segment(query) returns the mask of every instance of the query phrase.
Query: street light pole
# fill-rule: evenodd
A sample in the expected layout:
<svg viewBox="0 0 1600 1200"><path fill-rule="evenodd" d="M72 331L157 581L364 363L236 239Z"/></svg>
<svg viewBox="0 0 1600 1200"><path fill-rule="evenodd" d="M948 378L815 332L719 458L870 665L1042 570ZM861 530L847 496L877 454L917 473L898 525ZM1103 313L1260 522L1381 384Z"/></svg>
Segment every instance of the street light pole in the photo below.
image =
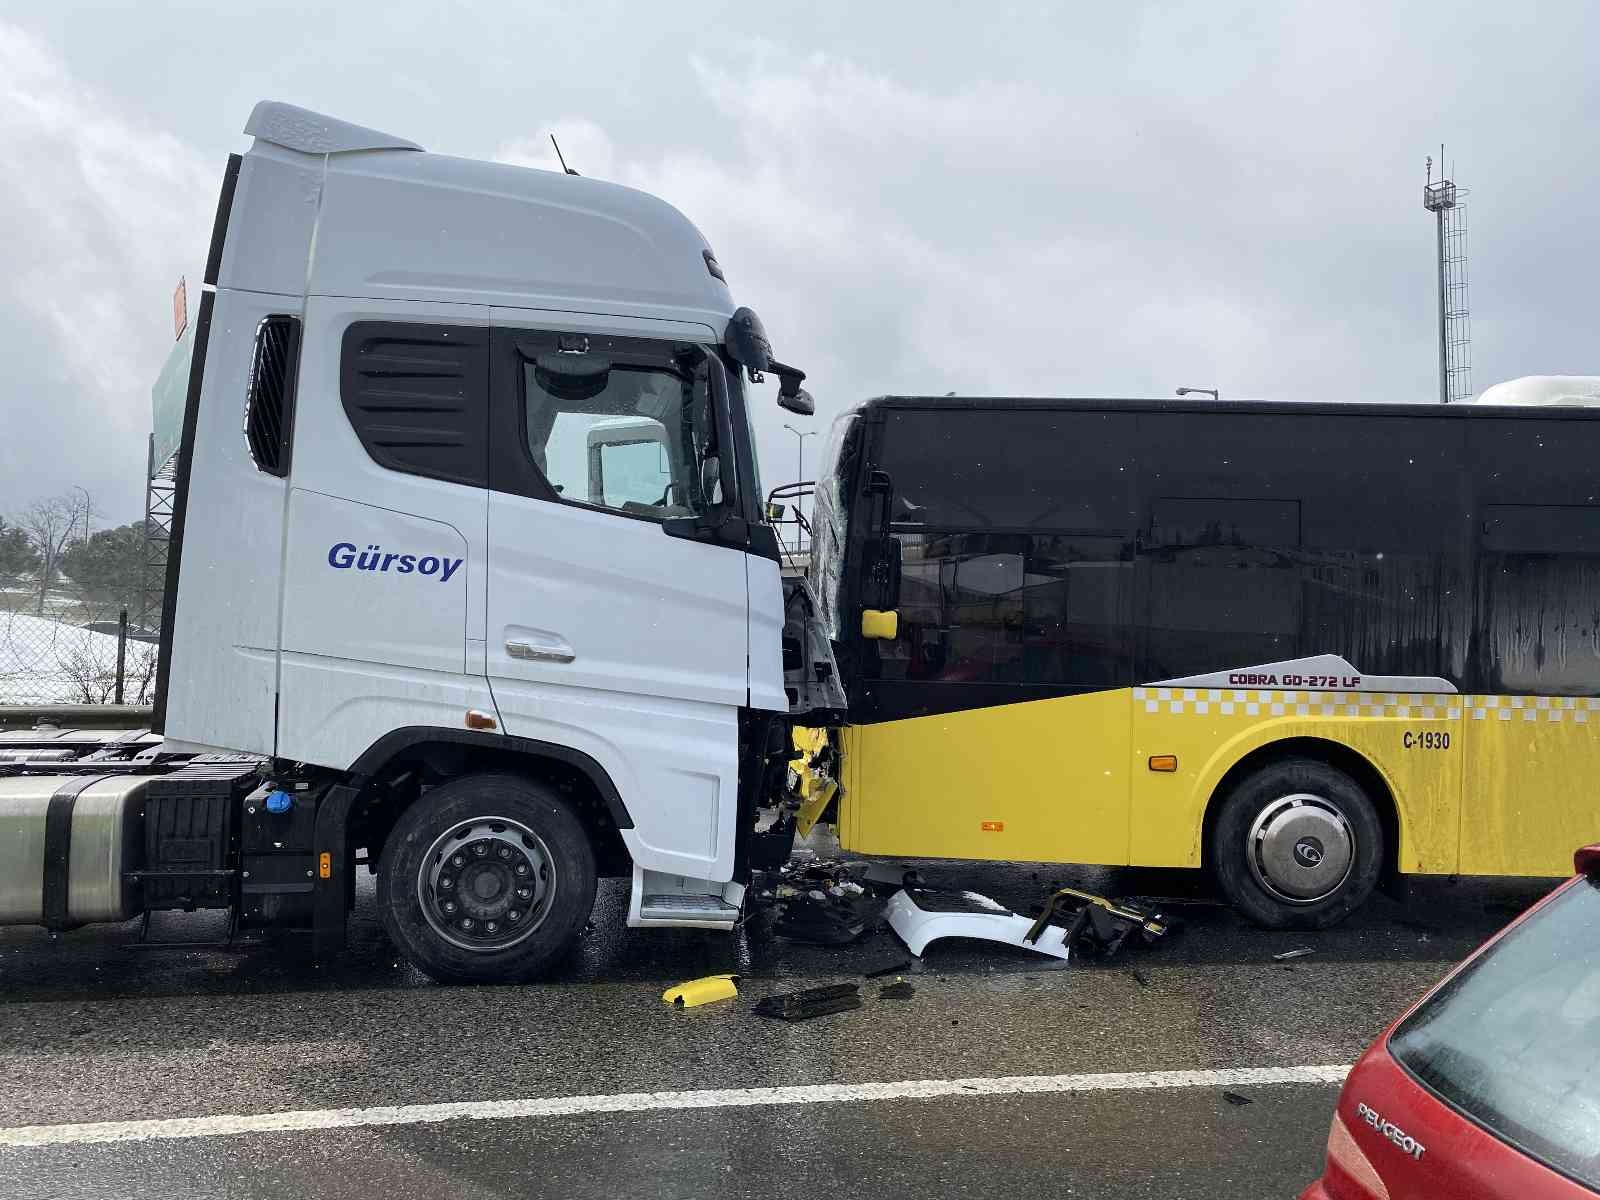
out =
<svg viewBox="0 0 1600 1200"><path fill-rule="evenodd" d="M802 431L785 422L784 428L797 436L797 471L796 484L802 483L804 477L803 466L803 447L804 437L815 436L816 430ZM795 497L795 508L798 515L803 516L802 494ZM798 539L799 527L797 522L797 541Z"/></svg>
<svg viewBox="0 0 1600 1200"><path fill-rule="evenodd" d="M1220 400L1219 389L1183 387L1176 389L1176 394L1181 397L1193 394L1207 394L1215 401Z"/></svg>

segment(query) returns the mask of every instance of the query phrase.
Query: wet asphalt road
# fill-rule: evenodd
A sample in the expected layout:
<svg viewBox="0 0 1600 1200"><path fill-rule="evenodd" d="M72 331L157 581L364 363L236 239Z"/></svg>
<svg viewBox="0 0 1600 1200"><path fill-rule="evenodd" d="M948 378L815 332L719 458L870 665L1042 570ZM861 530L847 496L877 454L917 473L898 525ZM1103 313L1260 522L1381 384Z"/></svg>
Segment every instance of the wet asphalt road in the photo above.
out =
<svg viewBox="0 0 1600 1200"><path fill-rule="evenodd" d="M557 979L533 986L467 989L438 987L399 963L377 926L370 886L361 890L348 958L329 968L309 963L293 941L238 950L131 951L136 925L84 930L53 940L40 930L0 930L0 1127L688 1089L1350 1063L1398 1010L1550 885L1537 881L1426 883L1404 908L1383 897L1340 929L1318 934L1269 933L1246 926L1183 874L944 864L923 874L1031 909L1055 880L1114 895L1166 896L1185 927L1173 938L1102 963L1067 964L984 944L936 944L905 974L917 991L910 1001L879 1001L871 980L863 1009L787 1026L751 1015L762 995L849 980L899 948L887 930L842 950L778 939L760 912L737 935L624 929L625 886L604 884L591 933ZM1291 1197L1318 1172L1336 1086L1275 1084L1239 1089L1252 1103L1231 1104L1217 1087L592 1114L0 1150L0 1195L39 1197L208 1197L841 1196L988 1196L1019 1186L1045 1196ZM658 993L673 982L728 969L744 977L738 1000L682 1012L663 1006ZM219 929L214 916L160 918L158 936L196 938ZM1301 945L1316 953L1284 964L1271 955Z"/></svg>

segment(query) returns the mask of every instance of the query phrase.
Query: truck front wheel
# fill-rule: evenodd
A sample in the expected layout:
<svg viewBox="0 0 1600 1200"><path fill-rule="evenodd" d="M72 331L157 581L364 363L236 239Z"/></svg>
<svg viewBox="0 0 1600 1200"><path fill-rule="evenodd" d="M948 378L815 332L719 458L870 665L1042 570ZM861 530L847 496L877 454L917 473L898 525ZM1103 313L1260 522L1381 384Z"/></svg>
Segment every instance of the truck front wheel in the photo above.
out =
<svg viewBox="0 0 1600 1200"><path fill-rule="evenodd" d="M553 787L507 773L465 776L430 790L400 816L385 846L378 891L386 931L407 959L428 975L443 982L497 983L525 981L546 971L567 952L583 930L592 909L596 887L596 861L587 831L569 803Z"/></svg>
<svg viewBox="0 0 1600 1200"><path fill-rule="evenodd" d="M1369 898L1377 882L1384 856L1383 831L1372 802L1355 779L1325 763L1309 759L1286 759L1266 765L1241 780L1223 800L1213 835L1213 868L1220 887L1234 906L1258 925L1281 929L1323 929L1340 921Z"/></svg>

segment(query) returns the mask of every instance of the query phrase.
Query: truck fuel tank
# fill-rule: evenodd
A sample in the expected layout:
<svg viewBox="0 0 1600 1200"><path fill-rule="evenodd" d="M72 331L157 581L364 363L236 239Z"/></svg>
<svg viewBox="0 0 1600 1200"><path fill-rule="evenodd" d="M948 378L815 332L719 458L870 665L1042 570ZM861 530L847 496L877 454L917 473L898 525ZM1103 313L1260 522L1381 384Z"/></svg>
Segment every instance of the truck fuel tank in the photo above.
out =
<svg viewBox="0 0 1600 1200"><path fill-rule="evenodd" d="M126 921L138 913L137 889L124 880L139 850L145 792L152 778L132 775L100 777L79 774L0 777L0 924L73 924ZM49 845L51 826L57 829L56 845ZM48 876L46 867L47 851L54 851ZM56 803L56 817L49 816L53 799ZM59 859L64 846L65 863Z"/></svg>

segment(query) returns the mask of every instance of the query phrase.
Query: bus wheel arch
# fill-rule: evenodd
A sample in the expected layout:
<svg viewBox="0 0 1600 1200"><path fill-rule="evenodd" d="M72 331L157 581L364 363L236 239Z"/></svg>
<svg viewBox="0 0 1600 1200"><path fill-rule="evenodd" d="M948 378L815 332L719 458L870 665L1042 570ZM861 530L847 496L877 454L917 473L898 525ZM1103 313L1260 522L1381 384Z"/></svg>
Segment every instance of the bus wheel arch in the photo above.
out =
<svg viewBox="0 0 1600 1200"><path fill-rule="evenodd" d="M1202 862L1235 906L1257 924L1279 928L1322 928L1336 923L1366 901L1375 887L1393 882L1398 861L1399 815L1392 788L1373 763L1349 747L1317 737L1285 738L1259 746L1230 766L1210 792L1202 829ZM1264 846L1274 828L1289 829L1292 823L1327 826L1329 867L1337 875L1339 846L1347 845L1347 864L1326 895L1275 889L1270 860L1257 853L1247 853L1245 846ZM1321 841L1313 841L1319 864L1323 853Z"/></svg>

